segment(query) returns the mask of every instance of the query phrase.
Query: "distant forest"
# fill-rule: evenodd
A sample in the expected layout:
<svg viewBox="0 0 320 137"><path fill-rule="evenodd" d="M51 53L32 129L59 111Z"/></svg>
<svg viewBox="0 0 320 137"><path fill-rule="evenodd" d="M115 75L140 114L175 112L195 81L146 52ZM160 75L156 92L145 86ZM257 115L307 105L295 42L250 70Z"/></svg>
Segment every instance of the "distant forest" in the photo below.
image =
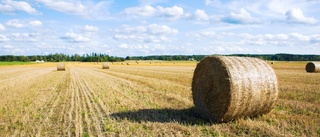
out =
<svg viewBox="0 0 320 137"><path fill-rule="evenodd" d="M35 61L39 60L40 62L42 60L46 62L56 62L69 61L92 62L116 62L128 60L160 60L171 61L176 60L174 61L190 60L199 61L205 57L208 56L215 56L213 55L163 55L141 56L132 56L122 57L110 56L106 54L99 53L95 53L79 55L79 54L70 55L59 53L55 53L57 54L42 55L22 56L8 55L4 55L0 56L0 61L5 62L10 62L15 61L26 62ZM309 55L287 54L233 54L231 55L223 55L226 56L232 56L249 57L253 57L260 58L264 60L281 61L320 61L320 55Z"/></svg>

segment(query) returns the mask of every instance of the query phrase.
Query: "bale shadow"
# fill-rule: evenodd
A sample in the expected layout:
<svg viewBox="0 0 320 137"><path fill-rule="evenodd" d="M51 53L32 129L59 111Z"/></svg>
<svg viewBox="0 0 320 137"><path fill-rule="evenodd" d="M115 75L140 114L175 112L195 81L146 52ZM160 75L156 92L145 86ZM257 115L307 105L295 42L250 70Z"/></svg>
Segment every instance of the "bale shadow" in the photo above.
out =
<svg viewBox="0 0 320 137"><path fill-rule="evenodd" d="M201 118L195 111L193 106L192 108L182 109L143 109L135 111L131 111L121 112L110 114L111 117L116 119L119 120L127 120L140 123L143 122L157 122L162 123L177 122L181 124L190 125L211 125L212 123L211 121Z"/></svg>

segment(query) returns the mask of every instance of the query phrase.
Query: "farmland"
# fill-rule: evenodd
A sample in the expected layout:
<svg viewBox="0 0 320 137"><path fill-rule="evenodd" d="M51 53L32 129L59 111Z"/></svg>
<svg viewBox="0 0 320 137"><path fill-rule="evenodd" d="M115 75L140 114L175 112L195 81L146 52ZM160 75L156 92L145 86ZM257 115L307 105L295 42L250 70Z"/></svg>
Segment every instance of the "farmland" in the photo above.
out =
<svg viewBox="0 0 320 137"><path fill-rule="evenodd" d="M110 64L110 69L102 69L102 63L88 63L66 62L66 71L56 71L56 63L46 63L18 65L0 65L0 136L113 136L117 135L125 136L248 136L320 136L320 73L306 73L304 69L306 62L275 62L272 66L276 73L279 83L279 98L274 109L269 114L253 118L242 118L226 123L211 123L203 119L194 111L191 93L191 82L196 62L169 62L143 61L139 64L132 62L128 65L119 62Z"/></svg>

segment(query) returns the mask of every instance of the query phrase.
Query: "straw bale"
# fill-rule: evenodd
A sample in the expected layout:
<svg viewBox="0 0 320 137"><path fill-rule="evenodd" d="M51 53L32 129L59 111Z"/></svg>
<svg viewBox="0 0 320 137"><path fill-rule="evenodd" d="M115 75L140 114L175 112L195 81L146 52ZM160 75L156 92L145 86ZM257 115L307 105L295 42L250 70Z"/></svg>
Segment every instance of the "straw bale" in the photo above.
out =
<svg viewBox="0 0 320 137"><path fill-rule="evenodd" d="M320 73L320 62L310 62L308 63L307 63L305 68L307 72L309 72Z"/></svg>
<svg viewBox="0 0 320 137"><path fill-rule="evenodd" d="M105 62L106 63L102 63L102 69L109 69L109 64Z"/></svg>
<svg viewBox="0 0 320 137"><path fill-rule="evenodd" d="M61 63L57 64L57 71L65 71L65 64L64 63Z"/></svg>
<svg viewBox="0 0 320 137"><path fill-rule="evenodd" d="M235 57L213 56L204 58L197 66L194 72L192 83L192 95L196 111L205 118L215 122L226 122L240 117L255 116L265 114L271 111L278 97L278 84L276 76L273 70L268 63L261 59L245 57Z"/></svg>

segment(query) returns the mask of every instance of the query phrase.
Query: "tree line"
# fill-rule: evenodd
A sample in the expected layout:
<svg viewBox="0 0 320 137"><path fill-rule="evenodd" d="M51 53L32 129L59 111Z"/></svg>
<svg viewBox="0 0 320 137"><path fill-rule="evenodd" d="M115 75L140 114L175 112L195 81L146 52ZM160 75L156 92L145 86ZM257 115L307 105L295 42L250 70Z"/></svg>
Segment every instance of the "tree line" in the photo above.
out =
<svg viewBox="0 0 320 137"><path fill-rule="evenodd" d="M110 56L106 54L100 53L95 53L79 55L79 54L70 55L59 53L54 53L56 54L42 55L35 55L27 56L21 55L17 56L13 55L4 55L0 56L0 61L5 62L10 62L14 61L27 62L39 60L40 61L42 60L46 62L57 62L68 61L91 62L116 62L128 60L159 60L170 61L177 60L175 61L184 60L190 60L199 61L205 57L208 56L214 56L212 55L163 55L141 56L132 56L122 57ZM224 55L227 56L231 56L250 57L254 57L259 58L264 60L283 61L320 61L320 55L309 55L287 54L232 54L230 55Z"/></svg>
<svg viewBox="0 0 320 137"><path fill-rule="evenodd" d="M281 53L279 54L232 54L231 56L249 57L253 57L260 58L265 60L282 61L320 61L320 55L307 55L291 54L287 54Z"/></svg>
<svg viewBox="0 0 320 137"><path fill-rule="evenodd" d="M281 61L320 61L320 55L307 55L289 54L232 54L230 55L223 55L226 56L231 56L248 57L252 57L259 58L264 60ZM214 55L160 55L158 56L131 56L133 57L128 56L124 59L129 60L165 60L169 61L174 60L192 60L199 61L205 57L210 56L216 56Z"/></svg>
<svg viewBox="0 0 320 137"><path fill-rule="evenodd" d="M259 58L264 60L283 61L320 61L320 55L307 55L289 54L232 54L230 55L223 55L226 56L231 56L248 57L252 57ZM169 60L167 61L174 60L194 60L199 61L205 57L210 56L216 56L214 55L161 55L159 56L139 56L131 57L127 56L126 59L127 60Z"/></svg>
<svg viewBox="0 0 320 137"><path fill-rule="evenodd" d="M57 54L42 55L38 55L26 56L22 55L18 56L10 55L4 55L0 56L0 61L4 61L8 62L17 61L24 62L37 61L37 60L41 61L42 60L46 62L55 62L70 61L89 62L116 62L123 61L126 59L122 57L110 56L106 54L100 53L95 53L79 55L79 54L70 55L59 53L55 53Z"/></svg>

